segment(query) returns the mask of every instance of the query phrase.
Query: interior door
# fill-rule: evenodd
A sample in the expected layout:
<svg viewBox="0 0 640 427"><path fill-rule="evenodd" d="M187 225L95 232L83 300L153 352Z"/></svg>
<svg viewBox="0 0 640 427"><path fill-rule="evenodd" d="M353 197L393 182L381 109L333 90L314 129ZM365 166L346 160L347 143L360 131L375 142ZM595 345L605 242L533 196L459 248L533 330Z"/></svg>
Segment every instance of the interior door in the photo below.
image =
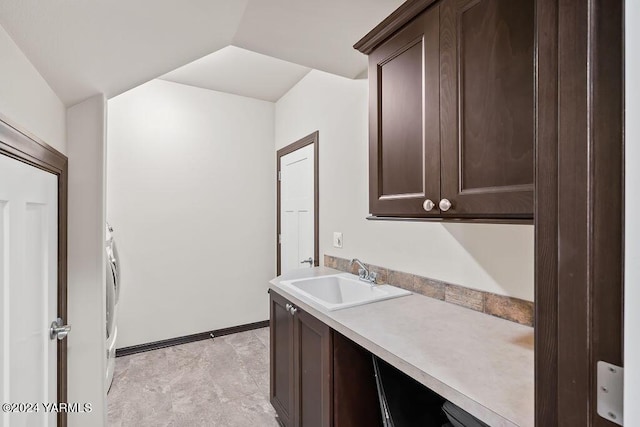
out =
<svg viewBox="0 0 640 427"><path fill-rule="evenodd" d="M0 318L0 403L27 403L22 407L16 407L0 414L0 427L56 426L56 413L44 410L42 403L57 402L57 340L49 337L52 320L57 319L58 261L58 182L57 176L0 154Z"/></svg>
<svg viewBox="0 0 640 427"><path fill-rule="evenodd" d="M314 144L309 144L280 158L280 228L281 274L300 268L309 268L314 266L314 251L315 247L314 236L315 219L314 206L315 195L314 176Z"/></svg>

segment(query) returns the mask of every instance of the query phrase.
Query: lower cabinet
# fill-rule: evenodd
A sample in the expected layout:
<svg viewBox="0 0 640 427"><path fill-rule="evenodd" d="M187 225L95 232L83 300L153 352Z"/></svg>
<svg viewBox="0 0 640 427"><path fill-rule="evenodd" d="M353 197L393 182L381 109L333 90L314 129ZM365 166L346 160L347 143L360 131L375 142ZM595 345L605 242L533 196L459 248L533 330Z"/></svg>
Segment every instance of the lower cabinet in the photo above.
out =
<svg viewBox="0 0 640 427"><path fill-rule="evenodd" d="M272 291L270 300L271 308L271 342L270 346L271 374L271 401L282 423L287 427L299 426L310 427L332 427L332 384L333 380L332 345L332 329L314 317L296 307L281 296Z"/></svg>
<svg viewBox="0 0 640 427"><path fill-rule="evenodd" d="M282 424L286 427L291 427L295 425L294 382L294 319L289 310L290 304L279 295L271 291L270 296L270 400L277 413Z"/></svg>
<svg viewBox="0 0 640 427"><path fill-rule="evenodd" d="M378 426L382 424L371 357L368 352L341 335L313 316L297 307L282 296L270 290L270 398L281 422L286 427L321 427Z"/></svg>

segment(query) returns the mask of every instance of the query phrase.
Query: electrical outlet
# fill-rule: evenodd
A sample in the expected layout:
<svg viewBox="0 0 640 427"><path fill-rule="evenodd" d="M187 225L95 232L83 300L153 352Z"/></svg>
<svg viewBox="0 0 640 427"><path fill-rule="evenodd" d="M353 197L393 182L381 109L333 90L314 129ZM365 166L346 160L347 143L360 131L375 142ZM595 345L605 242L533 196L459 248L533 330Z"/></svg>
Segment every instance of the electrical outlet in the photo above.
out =
<svg viewBox="0 0 640 427"><path fill-rule="evenodd" d="M334 232L333 235L333 246L336 248L342 248L343 246L343 234L340 232Z"/></svg>

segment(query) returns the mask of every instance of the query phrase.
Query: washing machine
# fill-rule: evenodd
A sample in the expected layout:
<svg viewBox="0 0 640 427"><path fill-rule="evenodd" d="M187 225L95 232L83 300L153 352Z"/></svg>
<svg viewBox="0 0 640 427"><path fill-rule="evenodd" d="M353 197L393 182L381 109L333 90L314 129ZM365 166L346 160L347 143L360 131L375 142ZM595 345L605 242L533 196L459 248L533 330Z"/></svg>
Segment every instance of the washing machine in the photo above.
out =
<svg viewBox="0 0 640 427"><path fill-rule="evenodd" d="M117 332L117 304L119 300L120 286L119 260L116 246L113 234L113 228L106 224L106 242L105 249L106 271L106 375L105 385L107 393L112 385L115 366L115 359Z"/></svg>

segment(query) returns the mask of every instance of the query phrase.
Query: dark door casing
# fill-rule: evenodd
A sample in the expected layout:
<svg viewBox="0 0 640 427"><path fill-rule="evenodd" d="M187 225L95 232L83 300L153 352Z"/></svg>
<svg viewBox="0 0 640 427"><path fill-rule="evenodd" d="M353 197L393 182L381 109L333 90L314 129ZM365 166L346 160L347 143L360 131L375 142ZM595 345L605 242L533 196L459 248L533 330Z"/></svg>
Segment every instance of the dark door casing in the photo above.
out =
<svg viewBox="0 0 640 427"><path fill-rule="evenodd" d="M58 176L58 301L57 306L58 314L63 320L67 320L67 211L68 189L68 158L36 137L14 125L7 119L0 115L0 155L4 155ZM57 356L58 361L57 372L57 394L58 402L67 402L67 340L58 341ZM58 427L67 427L67 413L62 411L57 414Z"/></svg>
<svg viewBox="0 0 640 427"><path fill-rule="evenodd" d="M319 252L319 132L316 131L289 145L278 150L276 154L276 172L277 176L276 189L276 214L277 218L276 231L276 269L277 275L281 275L281 244L280 240L281 228L281 199L280 162L282 157L308 145L314 144L314 261L313 265L317 267L319 264L320 253Z"/></svg>

